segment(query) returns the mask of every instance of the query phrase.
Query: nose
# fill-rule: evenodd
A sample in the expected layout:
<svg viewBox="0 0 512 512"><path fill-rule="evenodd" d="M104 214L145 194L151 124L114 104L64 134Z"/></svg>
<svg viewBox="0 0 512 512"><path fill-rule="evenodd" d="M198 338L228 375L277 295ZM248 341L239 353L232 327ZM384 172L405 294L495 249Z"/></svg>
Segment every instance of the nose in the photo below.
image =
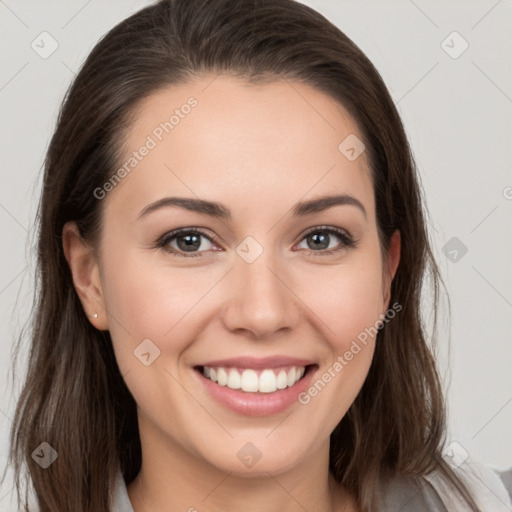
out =
<svg viewBox="0 0 512 512"><path fill-rule="evenodd" d="M288 331L296 327L300 314L300 301L293 291L293 285L290 281L291 273L286 271L285 267L276 263L274 259L270 257L270 251L264 251L252 264L245 261L237 256L235 267L230 273L229 296L222 310L222 319L226 328L233 332L249 331L253 337L260 339L267 338L280 331Z"/></svg>

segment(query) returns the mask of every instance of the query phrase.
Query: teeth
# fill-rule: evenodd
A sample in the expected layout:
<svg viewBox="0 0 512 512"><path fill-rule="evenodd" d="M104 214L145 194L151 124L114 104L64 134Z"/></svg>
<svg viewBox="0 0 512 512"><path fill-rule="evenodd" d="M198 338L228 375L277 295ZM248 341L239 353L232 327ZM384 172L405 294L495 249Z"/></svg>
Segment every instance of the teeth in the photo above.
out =
<svg viewBox="0 0 512 512"><path fill-rule="evenodd" d="M277 390L278 389L284 389L288 386L287 377L287 373L283 370L281 370L277 376L276 383Z"/></svg>
<svg viewBox="0 0 512 512"><path fill-rule="evenodd" d="M217 380L218 384L222 386L226 386L228 381L228 376L226 370L223 368L218 368L217 371Z"/></svg>
<svg viewBox="0 0 512 512"><path fill-rule="evenodd" d="M276 391L277 387L276 379L277 380L275 373L271 370L264 370L261 374L259 378L259 391L261 392L268 393Z"/></svg>
<svg viewBox="0 0 512 512"><path fill-rule="evenodd" d="M232 368L229 372L227 386L232 389L240 389L241 387L241 377L237 370Z"/></svg>
<svg viewBox="0 0 512 512"><path fill-rule="evenodd" d="M241 378L241 387L243 391L250 392L258 392L258 387L259 381L257 373L254 370L248 369L243 371Z"/></svg>
<svg viewBox="0 0 512 512"><path fill-rule="evenodd" d="M203 375L207 378L219 384L236 390L240 389L246 392L250 392L271 393L294 385L305 374L305 367L291 367L287 370L283 369L265 369L258 374L254 369L248 369L222 368L223 367L214 368L205 366L203 369Z"/></svg>
<svg viewBox="0 0 512 512"><path fill-rule="evenodd" d="M296 369L294 368L290 368L292 369L288 372L288 376L287 380L288 386L291 386L296 380Z"/></svg>

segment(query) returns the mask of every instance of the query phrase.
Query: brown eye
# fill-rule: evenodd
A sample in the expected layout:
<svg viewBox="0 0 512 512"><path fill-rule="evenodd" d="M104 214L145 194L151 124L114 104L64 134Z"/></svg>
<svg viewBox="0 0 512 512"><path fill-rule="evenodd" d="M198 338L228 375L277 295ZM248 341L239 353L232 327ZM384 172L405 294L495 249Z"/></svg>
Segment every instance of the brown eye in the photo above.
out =
<svg viewBox="0 0 512 512"><path fill-rule="evenodd" d="M210 237L203 232L197 229L183 228L166 234L158 241L157 246L172 254L187 257L193 257L202 256L202 253L208 251L212 247L208 247L208 243L212 244L213 243ZM208 240L205 244L204 240Z"/></svg>

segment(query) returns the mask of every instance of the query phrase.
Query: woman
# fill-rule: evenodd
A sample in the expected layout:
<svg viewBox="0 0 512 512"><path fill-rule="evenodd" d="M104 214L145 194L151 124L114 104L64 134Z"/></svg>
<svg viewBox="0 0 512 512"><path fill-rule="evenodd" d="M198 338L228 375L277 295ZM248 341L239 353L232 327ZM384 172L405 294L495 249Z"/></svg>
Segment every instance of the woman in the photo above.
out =
<svg viewBox="0 0 512 512"><path fill-rule="evenodd" d="M423 277L429 271L437 300L438 271L429 246L414 163L398 113L378 73L361 51L322 15L292 0L162 0L125 20L107 34L92 51L66 97L47 155L40 208L38 304L27 379L16 410L11 455L18 478L24 465L29 468L39 511L98 511L223 510L294 511L495 510L508 499L495 475L443 457L445 418L441 388L420 315L420 294ZM499 504L485 505L482 495L497 495Z"/></svg>

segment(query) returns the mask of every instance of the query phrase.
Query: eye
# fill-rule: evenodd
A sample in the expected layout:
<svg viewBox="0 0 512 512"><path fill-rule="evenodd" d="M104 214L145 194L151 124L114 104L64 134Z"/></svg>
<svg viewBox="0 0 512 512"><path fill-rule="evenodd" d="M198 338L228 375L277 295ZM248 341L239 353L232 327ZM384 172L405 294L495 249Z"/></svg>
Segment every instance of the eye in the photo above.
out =
<svg viewBox="0 0 512 512"><path fill-rule="evenodd" d="M168 252L178 256L189 257L194 257L201 256L204 251L211 249L208 245L213 243L212 238L209 236L199 228L181 228L168 233L162 236L156 244L156 247L161 248ZM203 240L207 240L207 244L203 243Z"/></svg>
<svg viewBox="0 0 512 512"><path fill-rule="evenodd" d="M341 250L355 247L357 243L350 234L338 228L326 226L320 226L312 229L307 232L302 240L309 246L305 248L311 253L317 255L328 255ZM338 244L330 245L334 238L338 238Z"/></svg>
<svg viewBox="0 0 512 512"><path fill-rule="evenodd" d="M221 250L214 243L214 238L199 228L181 228L165 234L156 242L155 247L160 248L171 254L182 257L198 257L209 250ZM311 229L304 235L303 239L309 246L306 250L311 254L322 256L331 254L346 249L357 246L357 241L353 239L349 233L341 229L330 226L320 226ZM331 244L333 238L337 238L339 242L333 246ZM202 242L206 239L206 244Z"/></svg>

